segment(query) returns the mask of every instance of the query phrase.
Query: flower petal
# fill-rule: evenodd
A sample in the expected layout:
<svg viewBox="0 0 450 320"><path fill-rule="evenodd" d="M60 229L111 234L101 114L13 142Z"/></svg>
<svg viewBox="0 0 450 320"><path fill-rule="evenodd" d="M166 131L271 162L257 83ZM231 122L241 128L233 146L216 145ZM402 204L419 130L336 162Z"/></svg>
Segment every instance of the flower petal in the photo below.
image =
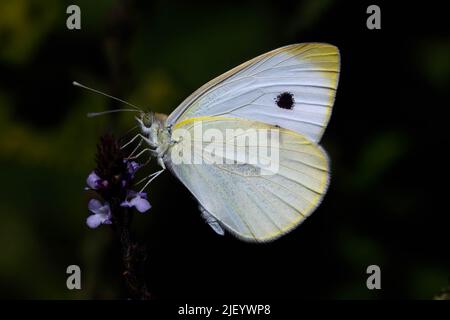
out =
<svg viewBox="0 0 450 320"><path fill-rule="evenodd" d="M98 189L98 182L102 179L94 172L96 171L92 171L89 175L86 181L87 185L92 189Z"/></svg>
<svg viewBox="0 0 450 320"><path fill-rule="evenodd" d="M106 214L104 215L110 216L111 214L111 210L108 203L104 203L106 204L104 205L99 209L99 213L102 214Z"/></svg>
<svg viewBox="0 0 450 320"><path fill-rule="evenodd" d="M137 193L131 190L129 192L129 196L133 196L130 200L126 200L124 201L120 204L122 207L126 207L130 208L134 206L138 211L142 213L148 211L151 207L150 203L149 202L146 198L147 197L146 193Z"/></svg>
<svg viewBox="0 0 450 320"><path fill-rule="evenodd" d="M109 219L111 216L111 210L109 205L106 201L103 205L100 201L96 199L91 199L88 204L88 208L92 213L100 215L104 215L105 217Z"/></svg>
<svg viewBox="0 0 450 320"><path fill-rule="evenodd" d="M133 207L134 205L138 211L142 213L148 211L151 207L151 206L148 200L145 199L138 195L135 198L131 199L130 203Z"/></svg>
<svg viewBox="0 0 450 320"><path fill-rule="evenodd" d="M134 175L139 168L140 168L140 164L134 161L129 161L131 162L127 162L127 166L128 172L131 174L129 175Z"/></svg>
<svg viewBox="0 0 450 320"><path fill-rule="evenodd" d="M94 213L99 213L100 208L102 207L102 203L99 200L95 199L91 199L88 204L88 210Z"/></svg>
<svg viewBox="0 0 450 320"><path fill-rule="evenodd" d="M86 220L87 225L91 228L96 228L101 224L109 224L111 223L110 218L108 215L104 214L96 214L89 216Z"/></svg>

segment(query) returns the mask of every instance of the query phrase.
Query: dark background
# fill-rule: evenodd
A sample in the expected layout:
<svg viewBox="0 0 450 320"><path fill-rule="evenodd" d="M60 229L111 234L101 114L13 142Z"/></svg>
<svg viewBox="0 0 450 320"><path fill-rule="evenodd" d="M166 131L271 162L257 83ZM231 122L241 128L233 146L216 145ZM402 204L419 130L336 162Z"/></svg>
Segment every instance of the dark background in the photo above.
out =
<svg viewBox="0 0 450 320"><path fill-rule="evenodd" d="M121 137L134 125L132 114L127 113L87 119L85 113L121 106L104 98L72 86L71 81L76 80L157 112L170 113L187 95L212 78L257 55L287 44L303 42L330 42L341 50L341 75L333 115L321 143L331 157L332 178L329 190L321 206L296 230L272 243L260 244L243 243L229 235L220 238L202 221L194 198L168 171L158 178L147 191L153 207L147 215L136 215L133 226L137 238L148 247L149 260L146 269L150 289L156 298L207 299L255 298L386 299L432 299L449 285L450 270L446 174L448 169L448 110L450 75L450 42L447 13L439 2L403 3L320 1L225 1L219 2L155 1L63 1L1 0L0 9L0 297L35 299L97 299L126 298L118 243L107 225L91 231L85 224L88 197L83 191L87 175L94 167L95 144L102 133L110 131ZM69 291L66 287L66 266L78 264L82 271L82 290ZM66 6L74 3L81 7L82 30L66 29ZM366 267L373 264L380 265L382 291L366 289ZM381 7L382 30L368 30L366 9L372 3ZM157 168L154 164L145 171L152 172Z"/></svg>

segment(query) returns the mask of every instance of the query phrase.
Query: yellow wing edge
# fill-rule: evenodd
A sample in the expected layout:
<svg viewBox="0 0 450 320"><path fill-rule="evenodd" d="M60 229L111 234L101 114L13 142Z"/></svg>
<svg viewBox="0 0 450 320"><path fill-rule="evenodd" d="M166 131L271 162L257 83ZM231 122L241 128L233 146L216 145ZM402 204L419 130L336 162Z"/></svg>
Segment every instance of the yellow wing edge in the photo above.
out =
<svg viewBox="0 0 450 320"><path fill-rule="evenodd" d="M321 58L320 51L324 51L322 53L326 55L336 55L336 61L326 61L329 62L336 63L335 67L336 73L323 72L322 76L330 81L330 87L334 89L330 92L328 103L328 107L325 116L325 121L326 125L331 117L332 111L336 96L339 80L341 65L341 59L340 52L337 46L331 44L325 43L316 42L307 43L295 44L288 46L280 48L271 52L278 53L278 50L284 49L294 55L298 55L298 60L304 59L303 53L307 52L310 50L315 49L319 50L319 55L309 61L312 63L317 63L324 62ZM327 126L325 125L321 130L319 136L322 137ZM326 54L327 51L331 51L331 53Z"/></svg>
<svg viewBox="0 0 450 320"><path fill-rule="evenodd" d="M327 154L323 148L316 144L310 141L312 145L318 148L323 160L325 161L327 170L326 171L320 185L320 192L312 202L310 207L305 210L305 212L297 211L299 214L299 218L281 230L270 234L268 236L259 238L246 236L238 232L232 228L221 222L220 223L226 227L232 235L243 241L247 242L258 243L271 242L292 231L295 229L313 213L321 203L328 189L330 182L331 175L330 174L330 165L329 158ZM301 136L306 139L302 134ZM293 132L294 134L298 133Z"/></svg>

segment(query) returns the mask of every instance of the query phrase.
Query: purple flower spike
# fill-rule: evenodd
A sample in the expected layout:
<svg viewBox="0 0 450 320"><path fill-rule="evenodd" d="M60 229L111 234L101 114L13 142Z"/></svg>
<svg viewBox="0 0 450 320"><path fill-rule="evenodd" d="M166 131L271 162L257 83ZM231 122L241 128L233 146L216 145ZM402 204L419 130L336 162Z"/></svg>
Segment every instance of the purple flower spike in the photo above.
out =
<svg viewBox="0 0 450 320"><path fill-rule="evenodd" d="M87 225L91 228L96 228L101 224L111 224L111 212L110 207L108 203L102 204L99 200L95 199L91 199L88 204L88 209L94 214L88 217L86 221Z"/></svg>
<svg viewBox="0 0 450 320"><path fill-rule="evenodd" d="M121 203L122 208L123 207L128 207L130 208L134 206L139 212L143 213L147 211L151 208L151 206L148 200L146 199L147 197L146 193L140 192L142 193L130 192L130 195L132 195L132 198Z"/></svg>

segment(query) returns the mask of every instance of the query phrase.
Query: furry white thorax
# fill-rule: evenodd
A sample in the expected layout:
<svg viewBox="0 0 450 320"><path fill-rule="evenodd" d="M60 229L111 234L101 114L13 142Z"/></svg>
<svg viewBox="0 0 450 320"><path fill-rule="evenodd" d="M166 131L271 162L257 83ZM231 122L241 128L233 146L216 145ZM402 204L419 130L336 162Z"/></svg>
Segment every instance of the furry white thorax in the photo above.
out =
<svg viewBox="0 0 450 320"><path fill-rule="evenodd" d="M165 169L165 166L163 162L163 158L165 154L169 148L171 143L171 135L170 128L166 125L167 115L158 113L148 112L146 113L141 113L136 119L140 126L141 131L143 136L145 137L144 141L148 144L151 150L152 155L157 158L159 164Z"/></svg>

